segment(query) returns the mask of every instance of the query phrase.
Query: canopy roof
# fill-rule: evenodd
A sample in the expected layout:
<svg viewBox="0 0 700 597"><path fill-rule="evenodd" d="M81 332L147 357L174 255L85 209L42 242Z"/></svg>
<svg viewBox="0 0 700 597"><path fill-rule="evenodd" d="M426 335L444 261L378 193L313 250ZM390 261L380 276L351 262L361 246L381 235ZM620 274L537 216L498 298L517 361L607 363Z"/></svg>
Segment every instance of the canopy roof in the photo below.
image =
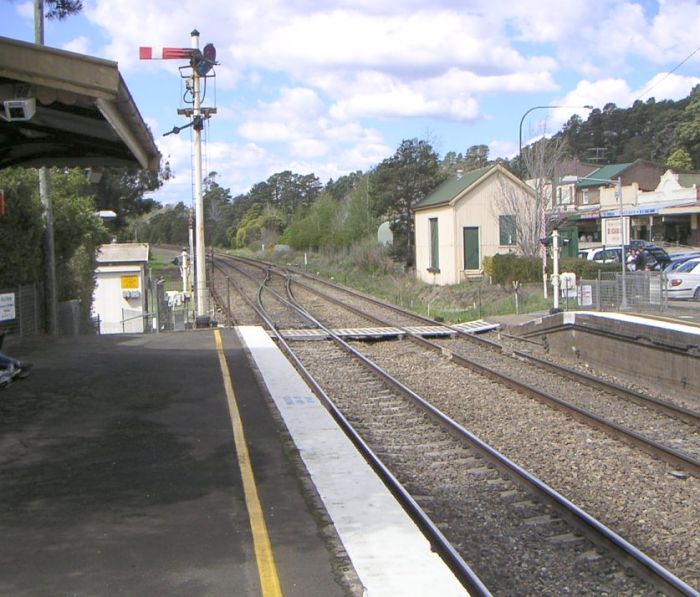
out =
<svg viewBox="0 0 700 597"><path fill-rule="evenodd" d="M53 167L133 166L156 171L160 168L160 154L114 62L43 46L0 37L0 169L15 166L38 167L42 166ZM7 117L6 105L8 101L19 108Z"/></svg>

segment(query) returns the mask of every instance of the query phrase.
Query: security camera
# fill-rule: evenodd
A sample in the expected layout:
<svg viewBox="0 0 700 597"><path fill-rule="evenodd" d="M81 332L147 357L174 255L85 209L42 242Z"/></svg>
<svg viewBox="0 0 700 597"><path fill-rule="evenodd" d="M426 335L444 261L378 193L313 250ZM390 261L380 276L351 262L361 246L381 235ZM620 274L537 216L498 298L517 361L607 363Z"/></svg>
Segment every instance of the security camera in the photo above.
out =
<svg viewBox="0 0 700 597"><path fill-rule="evenodd" d="M4 109L4 116L6 121L28 121L33 117L36 111L36 102L35 98L25 98L23 99L9 99L3 101Z"/></svg>

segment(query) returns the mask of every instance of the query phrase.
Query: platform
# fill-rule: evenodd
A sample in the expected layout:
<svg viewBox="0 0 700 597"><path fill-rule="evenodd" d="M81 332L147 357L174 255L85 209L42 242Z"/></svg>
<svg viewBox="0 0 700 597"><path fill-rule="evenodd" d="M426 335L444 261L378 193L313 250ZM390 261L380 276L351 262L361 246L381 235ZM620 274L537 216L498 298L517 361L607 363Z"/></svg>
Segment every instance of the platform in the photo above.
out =
<svg viewBox="0 0 700 597"><path fill-rule="evenodd" d="M239 332L253 359L276 406L279 410L341 540L369 596L394 596L465 595L465 590L438 556L431 551L430 544L365 461L264 330L258 327L241 327Z"/></svg>
<svg viewBox="0 0 700 597"><path fill-rule="evenodd" d="M389 595L465 595L463 588L325 411L261 328L243 328L239 334L233 330L198 330L165 334L24 339L6 344L6 353L36 363L32 376L0 392L0 565L0 593L11 595L148 595L256 595L264 592L294 596ZM301 479L289 452L288 434L309 473ZM314 495L303 489L311 480ZM280 418L289 432L280 432ZM257 511L251 493L259 499Z"/></svg>

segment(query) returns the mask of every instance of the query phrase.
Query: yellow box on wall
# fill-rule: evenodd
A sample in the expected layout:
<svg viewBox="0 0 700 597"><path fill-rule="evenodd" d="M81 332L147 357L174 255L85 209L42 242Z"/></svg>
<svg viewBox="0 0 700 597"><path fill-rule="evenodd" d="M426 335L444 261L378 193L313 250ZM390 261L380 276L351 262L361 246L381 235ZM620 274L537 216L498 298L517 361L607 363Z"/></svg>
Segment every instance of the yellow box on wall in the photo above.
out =
<svg viewBox="0 0 700 597"><path fill-rule="evenodd" d="M127 275L125 276L121 276L121 289L139 289L140 285L139 280L139 275Z"/></svg>

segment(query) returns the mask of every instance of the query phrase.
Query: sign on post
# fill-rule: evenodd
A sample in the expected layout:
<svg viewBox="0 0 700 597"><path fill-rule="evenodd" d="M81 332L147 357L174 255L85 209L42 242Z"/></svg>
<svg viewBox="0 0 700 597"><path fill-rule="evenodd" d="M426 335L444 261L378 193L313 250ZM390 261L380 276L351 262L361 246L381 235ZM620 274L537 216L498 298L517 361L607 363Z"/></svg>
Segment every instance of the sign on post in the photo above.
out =
<svg viewBox="0 0 700 597"><path fill-rule="evenodd" d="M0 321L7 321L16 319L15 298L15 293L4 293L0 295Z"/></svg>
<svg viewBox="0 0 700 597"><path fill-rule="evenodd" d="M628 226L629 218L623 218L624 222L624 226L621 232L620 220L619 216L612 218L606 218L602 220L603 226L603 244L607 246L620 246L623 244L621 239L624 237L625 241L630 237L626 229Z"/></svg>

